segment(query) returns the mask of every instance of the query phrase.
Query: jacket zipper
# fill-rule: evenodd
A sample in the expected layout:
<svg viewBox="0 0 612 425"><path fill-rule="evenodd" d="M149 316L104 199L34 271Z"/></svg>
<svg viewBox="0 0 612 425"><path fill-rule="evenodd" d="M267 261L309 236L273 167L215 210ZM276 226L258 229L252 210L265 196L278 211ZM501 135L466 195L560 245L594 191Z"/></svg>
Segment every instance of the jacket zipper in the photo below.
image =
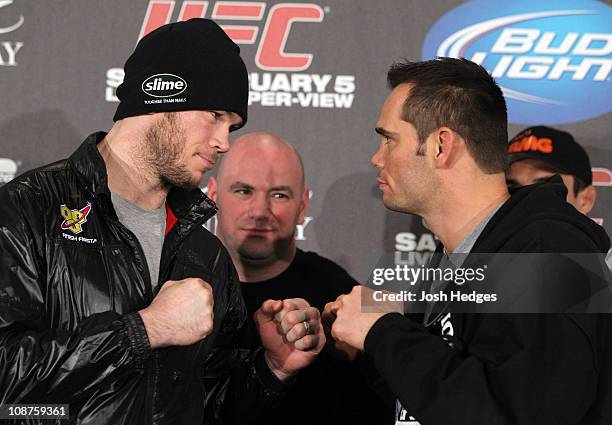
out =
<svg viewBox="0 0 612 425"><path fill-rule="evenodd" d="M160 261L160 269L158 274L159 280L157 287L157 292L161 286L161 282L167 280L167 275L169 271L170 267L163 267L166 265L170 265L174 259L176 255L176 250L173 251L169 256L167 261L163 261L167 250L171 249L164 243L162 250ZM217 212L217 208L211 205L211 209L201 218L194 222L189 231L183 235L176 241L175 246L180 246L183 240L193 232L196 227L201 226L208 220ZM178 224L178 217L177 222Z"/></svg>
<svg viewBox="0 0 612 425"><path fill-rule="evenodd" d="M151 401L150 418L148 422L154 425L154 418L156 401L158 394L157 390L159 369L159 359L158 352L154 350L151 357L152 365L152 370L148 375L148 385L147 392ZM124 229L132 242L135 246L144 264L144 273L145 289L147 301L150 305L154 297L153 288L146 258L143 249L134 233L119 221L110 219ZM177 240L175 245L179 246L185 238L193 232L196 227L202 225L217 212L217 207L213 207L202 218L194 222L189 231L184 234ZM169 269L161 270L164 264L163 260L167 245L163 244L160 262L160 268L158 276L157 292L160 288L160 282L165 279ZM176 254L176 250L171 255L166 264L170 264Z"/></svg>
<svg viewBox="0 0 612 425"><path fill-rule="evenodd" d="M151 408L151 423L155 425L154 416L156 401L158 393L157 389L159 372L159 359L158 352L155 350L152 357L153 365L153 372L151 377L152 383L150 390L152 403ZM156 292L158 292L161 286L161 282L165 281L170 268L166 266L165 270L162 270L164 264L170 265L175 257L176 255L176 250L171 254L167 262L163 261L164 254L167 250L167 245L164 243L162 250L160 261L160 269L158 275L158 283L156 287ZM214 207L200 219L196 221L184 235L177 240L175 246L180 246L183 240L194 231L195 227L202 225L211 217L216 213L217 209ZM142 254L142 249L138 243L138 245Z"/></svg>
<svg viewBox="0 0 612 425"><path fill-rule="evenodd" d="M108 217L109 221L113 222L123 230L135 247L138 255L139 255L143 262L144 268L144 274L143 274L145 286L145 300L148 306L152 302L153 296L153 290L147 261L143 249L134 233L118 220ZM147 372L147 386L146 390L149 397L148 398L151 407L147 423L154 425L155 398L156 394L155 388L157 379L156 375L158 370L158 363L157 352L154 350L150 359L153 364L153 371Z"/></svg>

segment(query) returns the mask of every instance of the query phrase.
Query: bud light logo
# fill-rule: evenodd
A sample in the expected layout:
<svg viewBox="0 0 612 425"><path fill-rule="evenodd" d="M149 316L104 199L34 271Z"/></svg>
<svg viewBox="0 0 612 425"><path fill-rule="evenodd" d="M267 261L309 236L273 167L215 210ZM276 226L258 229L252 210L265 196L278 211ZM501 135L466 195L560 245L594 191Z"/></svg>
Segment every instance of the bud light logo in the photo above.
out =
<svg viewBox="0 0 612 425"><path fill-rule="evenodd" d="M435 23L427 35L423 48L423 59L430 59L440 56L467 58L484 66L501 86L508 104L509 121L519 124L559 124L581 121L607 113L612 109L610 98L610 74L612 70L612 12L609 6L594 0L557 0L553 2L516 0L504 3L476 0L464 4L452 10Z"/></svg>
<svg viewBox="0 0 612 425"><path fill-rule="evenodd" d="M159 98L165 98L175 96L184 92L187 87L186 81L182 78L173 74L156 74L146 79L142 84L142 89L147 95Z"/></svg>

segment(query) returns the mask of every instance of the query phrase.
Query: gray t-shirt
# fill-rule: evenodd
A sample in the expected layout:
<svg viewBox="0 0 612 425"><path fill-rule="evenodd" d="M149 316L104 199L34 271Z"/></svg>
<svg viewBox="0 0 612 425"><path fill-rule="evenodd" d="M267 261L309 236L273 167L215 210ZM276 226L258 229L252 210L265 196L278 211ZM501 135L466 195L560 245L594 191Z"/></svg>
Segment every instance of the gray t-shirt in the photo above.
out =
<svg viewBox="0 0 612 425"><path fill-rule="evenodd" d="M137 238L143 250L149 271L153 288L157 287L158 281L159 267L166 225L166 211L164 205L157 209L151 210L142 208L126 200L115 193L111 193L112 202L120 222L130 230Z"/></svg>

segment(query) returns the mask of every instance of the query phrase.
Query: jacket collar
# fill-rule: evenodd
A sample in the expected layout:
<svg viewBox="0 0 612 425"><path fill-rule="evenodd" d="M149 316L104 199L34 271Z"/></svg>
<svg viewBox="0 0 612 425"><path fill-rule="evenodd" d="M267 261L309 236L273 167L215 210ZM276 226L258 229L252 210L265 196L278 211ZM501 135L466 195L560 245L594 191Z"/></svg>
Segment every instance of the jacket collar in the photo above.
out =
<svg viewBox="0 0 612 425"><path fill-rule="evenodd" d="M81 182L94 198L104 198L103 205L111 205L106 166L97 146L106 136L106 132L97 132L88 136L74 153L68 158L68 163L76 172ZM200 189L186 190L178 188L172 188L166 199L167 204L179 220L185 220L190 224L213 215L216 211L216 205ZM114 214L114 209L110 209Z"/></svg>
<svg viewBox="0 0 612 425"><path fill-rule="evenodd" d="M97 197L101 194L110 197L110 192L108 186L106 168L104 161L97 148L97 144L103 140L106 135L106 132L97 132L88 136L74 153L69 157L68 162L73 169L78 173L79 179L92 194Z"/></svg>

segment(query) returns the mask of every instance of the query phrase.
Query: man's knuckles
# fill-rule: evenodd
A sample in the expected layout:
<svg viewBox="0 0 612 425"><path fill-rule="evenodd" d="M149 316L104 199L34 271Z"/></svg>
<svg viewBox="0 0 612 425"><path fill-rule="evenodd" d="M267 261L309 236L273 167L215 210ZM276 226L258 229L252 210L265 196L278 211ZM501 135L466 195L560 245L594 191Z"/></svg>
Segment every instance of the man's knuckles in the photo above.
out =
<svg viewBox="0 0 612 425"><path fill-rule="evenodd" d="M302 351L311 349L317 347L317 346L319 342L319 336L317 335L306 335L298 340L294 343L295 348Z"/></svg>
<svg viewBox="0 0 612 425"><path fill-rule="evenodd" d="M310 308L310 304L304 299L300 298L294 298L290 299L284 301L293 307L290 308L292 309L305 309Z"/></svg>
<svg viewBox="0 0 612 425"><path fill-rule="evenodd" d="M340 320L336 320L333 325L331 329L331 334L332 338L336 340L341 341L344 334L345 328L344 324Z"/></svg>
<svg viewBox="0 0 612 425"><path fill-rule="evenodd" d="M213 331L214 327L212 316L211 316L210 320L207 320L202 323L200 327L200 332L201 338L208 336L212 331Z"/></svg>
<svg viewBox="0 0 612 425"><path fill-rule="evenodd" d="M197 290L203 290L208 292L212 292L212 288L209 283L200 278L189 278L182 281L184 285L188 285L193 288Z"/></svg>
<svg viewBox="0 0 612 425"><path fill-rule="evenodd" d="M294 311L287 312L284 316L281 322L281 327L285 333L289 332L295 325L306 320L306 312L303 310L292 310Z"/></svg>
<svg viewBox="0 0 612 425"><path fill-rule="evenodd" d="M321 317L321 315L318 309L314 307L308 307L310 308L306 309L307 315L308 317L312 318L317 321L319 321Z"/></svg>
<svg viewBox="0 0 612 425"><path fill-rule="evenodd" d="M295 325L291 328L289 332L287 332L286 337L289 342L293 342L308 335L306 333L306 328L304 325L305 321L301 321ZM318 322L309 321L309 334L317 334L319 329Z"/></svg>

